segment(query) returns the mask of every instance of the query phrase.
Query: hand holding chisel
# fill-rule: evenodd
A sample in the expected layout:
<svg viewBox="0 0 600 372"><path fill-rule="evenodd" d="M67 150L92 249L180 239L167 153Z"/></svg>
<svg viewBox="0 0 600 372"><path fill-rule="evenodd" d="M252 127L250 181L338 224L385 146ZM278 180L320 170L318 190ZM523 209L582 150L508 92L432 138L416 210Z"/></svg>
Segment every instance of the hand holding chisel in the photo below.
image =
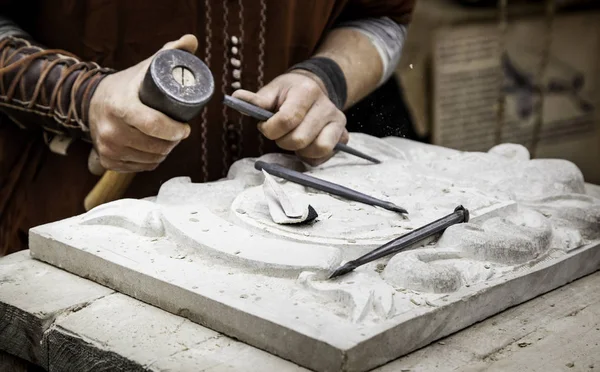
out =
<svg viewBox="0 0 600 372"><path fill-rule="evenodd" d="M224 104L242 113L261 121L268 121L274 114L271 112L254 105L250 103L225 94L224 100ZM348 153L377 164L381 162L379 160L342 143L337 143L334 148L334 151L340 151Z"/></svg>

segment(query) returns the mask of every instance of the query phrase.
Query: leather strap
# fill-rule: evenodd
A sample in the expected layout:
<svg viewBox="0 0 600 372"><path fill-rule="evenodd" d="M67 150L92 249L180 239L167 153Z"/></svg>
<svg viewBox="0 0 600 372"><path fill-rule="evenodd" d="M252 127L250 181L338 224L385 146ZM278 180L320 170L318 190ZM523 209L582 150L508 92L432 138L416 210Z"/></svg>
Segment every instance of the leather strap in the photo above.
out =
<svg viewBox="0 0 600 372"><path fill-rule="evenodd" d="M19 125L29 128L42 126L47 132L81 138L89 139L88 114L90 100L100 81L113 70L100 67L95 63L81 61L74 55L62 50L43 48L26 39L13 37L8 37L0 40L0 109Z"/></svg>
<svg viewBox="0 0 600 372"><path fill-rule="evenodd" d="M347 101L347 84L344 73L338 64L330 58L322 57L314 57L290 67L290 70L305 70L311 72L321 79L326 88L329 99L342 111Z"/></svg>

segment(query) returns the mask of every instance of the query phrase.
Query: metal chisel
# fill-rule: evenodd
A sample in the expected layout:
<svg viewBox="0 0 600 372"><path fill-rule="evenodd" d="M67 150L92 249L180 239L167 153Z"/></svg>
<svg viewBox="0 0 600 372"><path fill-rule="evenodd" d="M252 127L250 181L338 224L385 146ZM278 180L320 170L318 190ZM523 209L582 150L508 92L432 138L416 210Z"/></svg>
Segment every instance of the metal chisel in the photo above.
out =
<svg viewBox="0 0 600 372"><path fill-rule="evenodd" d="M224 101L225 105L251 117L261 121L266 121L272 117L275 114L250 103L225 94ZM334 148L334 151L339 151L348 153L376 164L382 163L381 161L364 153L342 143L338 143Z"/></svg>

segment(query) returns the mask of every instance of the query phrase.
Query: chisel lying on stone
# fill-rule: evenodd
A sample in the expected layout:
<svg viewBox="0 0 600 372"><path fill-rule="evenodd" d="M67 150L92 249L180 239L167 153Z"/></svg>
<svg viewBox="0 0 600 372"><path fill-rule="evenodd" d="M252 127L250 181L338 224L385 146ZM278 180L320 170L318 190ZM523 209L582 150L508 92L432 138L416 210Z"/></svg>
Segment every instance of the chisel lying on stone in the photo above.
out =
<svg viewBox="0 0 600 372"><path fill-rule="evenodd" d="M228 95L225 95L223 103L227 106L258 120L265 121L271 118L274 114L271 112L247 102ZM334 147L334 151L339 151L348 153L377 164L382 163L378 159L374 158L343 143L339 143Z"/></svg>
<svg viewBox="0 0 600 372"><path fill-rule="evenodd" d="M255 169L261 171L263 170L270 174L301 185L309 187L351 200L362 203L383 208L392 211L404 214L408 213L405 209L392 203L367 195L346 187L299 172L289 169L277 164L269 163L262 161L255 161Z"/></svg>
<svg viewBox="0 0 600 372"><path fill-rule="evenodd" d="M328 278L331 279L349 273L358 267L378 259L401 251L416 243L436 234L442 232L447 228L455 224L461 223L465 223L469 221L469 211L461 205L455 208L454 212L448 215L428 224L395 239L356 259L348 262L334 271Z"/></svg>

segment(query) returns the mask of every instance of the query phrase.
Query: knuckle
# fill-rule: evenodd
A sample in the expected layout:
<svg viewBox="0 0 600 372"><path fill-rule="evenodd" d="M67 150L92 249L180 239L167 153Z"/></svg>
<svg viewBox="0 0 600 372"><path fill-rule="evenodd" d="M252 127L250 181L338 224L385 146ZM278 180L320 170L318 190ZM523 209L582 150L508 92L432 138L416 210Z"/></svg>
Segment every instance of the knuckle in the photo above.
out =
<svg viewBox="0 0 600 372"><path fill-rule="evenodd" d="M312 153L318 157L321 157L326 155L332 152L333 150L334 145L332 145L329 141L317 139L313 145L312 148Z"/></svg>
<svg viewBox="0 0 600 372"><path fill-rule="evenodd" d="M153 155L147 159L148 163L151 164L161 164L166 158L166 156L157 154L155 154Z"/></svg>
<svg viewBox="0 0 600 372"><path fill-rule="evenodd" d="M171 143L159 143L161 142L154 144L156 145L152 147L153 153L164 158L168 155L169 155L175 145Z"/></svg>
<svg viewBox="0 0 600 372"><path fill-rule="evenodd" d="M160 164L161 163L151 163L153 164L148 164L144 166L142 170L149 171L153 171L157 169Z"/></svg>
<svg viewBox="0 0 600 372"><path fill-rule="evenodd" d="M311 79L307 78L300 84L299 88L308 93L312 95L314 95L321 92L321 90L317 83Z"/></svg>
<svg viewBox="0 0 600 372"><path fill-rule="evenodd" d="M325 109L328 115L337 119L341 118L340 117L340 116L344 116L343 114L338 108L331 100L327 99L327 101Z"/></svg>
<svg viewBox="0 0 600 372"><path fill-rule="evenodd" d="M106 104L106 109L109 115L122 120L126 120L126 119L128 115L128 109L125 105L121 105L117 103L117 102L113 100L109 100Z"/></svg>
<svg viewBox="0 0 600 372"><path fill-rule="evenodd" d="M158 115L152 112L150 112L144 117L143 124L146 128L148 128L150 132L155 132L160 128L162 120L161 119Z"/></svg>
<svg viewBox="0 0 600 372"><path fill-rule="evenodd" d="M116 130L115 132L114 124L110 123L106 123L106 124L98 126L96 131L97 137L101 139L108 140L112 139L114 137Z"/></svg>
<svg viewBox="0 0 600 372"><path fill-rule="evenodd" d="M101 156L100 155L99 160L100 164L103 168L112 170L113 168L113 162L108 159Z"/></svg>
<svg viewBox="0 0 600 372"><path fill-rule="evenodd" d="M323 163L324 162L320 159L307 158L303 158L303 161L309 164L309 165L314 167L319 165Z"/></svg>
<svg viewBox="0 0 600 372"><path fill-rule="evenodd" d="M267 139L272 140L277 140L278 137L277 136L274 130L272 130L269 126L265 125L264 125L260 127L260 131Z"/></svg>
<svg viewBox="0 0 600 372"><path fill-rule="evenodd" d="M107 157L113 159L119 159L121 155L121 151L118 151L117 147L113 145L107 143L103 143L100 145L99 152L105 157Z"/></svg>
<svg viewBox="0 0 600 372"><path fill-rule="evenodd" d="M296 128L301 122L304 116L299 110L291 110L283 112L282 113L281 118L282 126L287 129L290 130Z"/></svg>
<svg viewBox="0 0 600 372"><path fill-rule="evenodd" d="M101 159L107 156L108 148L108 146L105 141L98 141L96 145L96 150L98 154Z"/></svg>
<svg viewBox="0 0 600 372"><path fill-rule="evenodd" d="M154 137L159 131L161 125L159 116L152 112L147 112L144 114L139 116L130 124L135 127L139 130L146 135Z"/></svg>
<svg viewBox="0 0 600 372"><path fill-rule="evenodd" d="M292 133L290 140L291 143L294 148L292 149L295 150L302 149L307 147L310 143L310 139L305 136L306 135Z"/></svg>

